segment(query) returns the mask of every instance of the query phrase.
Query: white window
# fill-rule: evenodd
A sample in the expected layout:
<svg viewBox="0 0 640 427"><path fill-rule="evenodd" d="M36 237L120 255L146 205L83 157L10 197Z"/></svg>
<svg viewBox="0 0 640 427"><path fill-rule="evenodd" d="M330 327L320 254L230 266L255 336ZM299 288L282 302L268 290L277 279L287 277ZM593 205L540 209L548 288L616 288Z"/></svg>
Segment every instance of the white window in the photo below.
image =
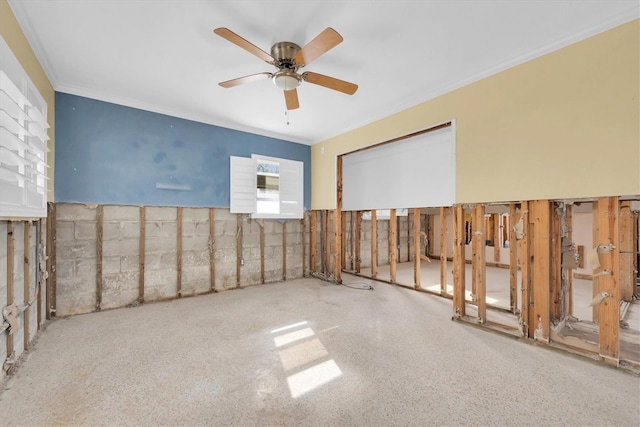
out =
<svg viewBox="0 0 640 427"><path fill-rule="evenodd" d="M230 157L230 213L251 213L253 218L303 218L303 198L304 178L302 162L257 155L252 155L252 158Z"/></svg>
<svg viewBox="0 0 640 427"><path fill-rule="evenodd" d="M47 187L47 167L46 158L48 137L46 132L49 127L46 121L47 105L2 37L0 37L0 218L5 217L13 218L20 217L46 217Z"/></svg>

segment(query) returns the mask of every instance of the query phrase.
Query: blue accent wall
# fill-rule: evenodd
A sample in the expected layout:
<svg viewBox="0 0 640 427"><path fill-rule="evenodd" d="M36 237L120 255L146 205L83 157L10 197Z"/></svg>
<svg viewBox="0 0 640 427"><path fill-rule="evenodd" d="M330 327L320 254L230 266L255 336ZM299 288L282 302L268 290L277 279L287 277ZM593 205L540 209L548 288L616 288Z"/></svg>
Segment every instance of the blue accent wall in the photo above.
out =
<svg viewBox="0 0 640 427"><path fill-rule="evenodd" d="M250 157L252 153L304 162L304 206L307 211L311 205L311 148L305 145L229 129L77 96L55 92L55 201L97 204L114 204L156 206L229 207L229 156ZM157 189L156 183L190 187L189 191Z"/></svg>

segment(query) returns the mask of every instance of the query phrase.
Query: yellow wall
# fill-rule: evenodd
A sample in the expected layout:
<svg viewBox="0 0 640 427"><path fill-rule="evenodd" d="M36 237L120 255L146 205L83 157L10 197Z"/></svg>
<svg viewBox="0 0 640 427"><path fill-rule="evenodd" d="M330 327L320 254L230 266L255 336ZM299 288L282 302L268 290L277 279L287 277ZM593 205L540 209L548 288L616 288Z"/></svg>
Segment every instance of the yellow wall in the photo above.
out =
<svg viewBox="0 0 640 427"><path fill-rule="evenodd" d="M312 209L335 209L335 171L336 155L367 146L456 118L457 133L456 148L456 202L461 203L573 198L640 194L640 19L631 22L492 76L368 125L315 145L312 149Z"/></svg>
<svg viewBox="0 0 640 427"><path fill-rule="evenodd" d="M55 119L54 90L45 73L31 48L6 0L0 0L0 34L4 39L43 97L47 104L47 121L51 127L48 131L48 136L50 137L48 158L47 161L50 167L48 174L49 179L48 184L48 201L53 201L54 153L54 133Z"/></svg>

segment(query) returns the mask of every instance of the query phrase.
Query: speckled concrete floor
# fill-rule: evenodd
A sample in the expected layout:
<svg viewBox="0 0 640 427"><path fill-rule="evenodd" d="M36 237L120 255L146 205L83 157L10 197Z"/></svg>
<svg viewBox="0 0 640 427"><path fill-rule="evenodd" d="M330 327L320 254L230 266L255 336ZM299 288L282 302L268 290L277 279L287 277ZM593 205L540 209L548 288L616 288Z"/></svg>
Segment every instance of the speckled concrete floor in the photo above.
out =
<svg viewBox="0 0 640 427"><path fill-rule="evenodd" d="M341 425L565 425L640 425L640 378L631 374L450 321L451 307L448 300L381 283L373 283L374 291L354 290L309 278L169 302L61 319L51 323L16 374L7 381L0 395L0 425ZM356 278L345 275L345 282L363 282Z"/></svg>

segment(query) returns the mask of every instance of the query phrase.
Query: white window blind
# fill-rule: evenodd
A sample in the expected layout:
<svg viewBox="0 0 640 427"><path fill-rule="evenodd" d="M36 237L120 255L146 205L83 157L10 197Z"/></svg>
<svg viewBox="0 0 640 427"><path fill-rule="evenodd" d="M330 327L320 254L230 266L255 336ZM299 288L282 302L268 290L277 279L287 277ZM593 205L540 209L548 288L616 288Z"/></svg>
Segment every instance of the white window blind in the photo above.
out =
<svg viewBox="0 0 640 427"><path fill-rule="evenodd" d="M344 155L342 159L343 195L342 193L343 210L348 211L353 210L390 209L451 206L455 201L455 125L452 125L409 138Z"/></svg>
<svg viewBox="0 0 640 427"><path fill-rule="evenodd" d="M47 114L47 105L2 37L0 37L0 218L27 218L46 217L47 189L47 142L49 138L47 134L48 125L45 118Z"/></svg>

